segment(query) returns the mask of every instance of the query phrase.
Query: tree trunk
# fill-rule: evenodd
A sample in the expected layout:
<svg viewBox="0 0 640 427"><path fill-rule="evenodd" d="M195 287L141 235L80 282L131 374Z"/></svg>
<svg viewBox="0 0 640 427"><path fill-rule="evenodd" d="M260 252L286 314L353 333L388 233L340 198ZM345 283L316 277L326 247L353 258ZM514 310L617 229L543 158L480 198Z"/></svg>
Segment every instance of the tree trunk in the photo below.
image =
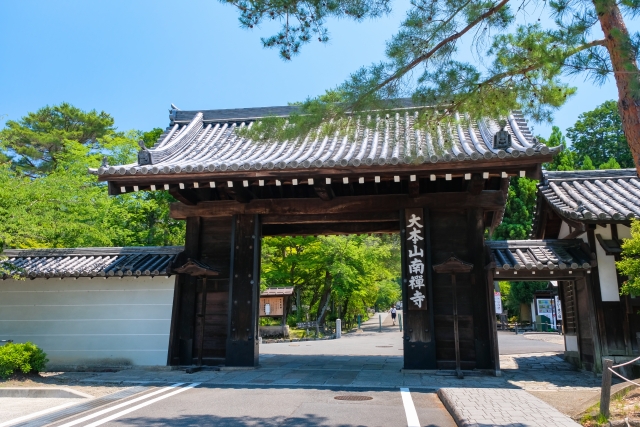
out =
<svg viewBox="0 0 640 427"><path fill-rule="evenodd" d="M609 53L616 83L618 90L618 106L624 133L630 147L636 169L640 175L640 74L637 62L634 56L630 37L619 8L615 0L593 0L606 41L606 47Z"/></svg>
<svg viewBox="0 0 640 427"><path fill-rule="evenodd" d="M326 312L327 307L330 300L332 280L332 276L330 272L327 271L325 274L325 281L323 290L321 298L319 303L317 321L319 325L324 323L324 319Z"/></svg>

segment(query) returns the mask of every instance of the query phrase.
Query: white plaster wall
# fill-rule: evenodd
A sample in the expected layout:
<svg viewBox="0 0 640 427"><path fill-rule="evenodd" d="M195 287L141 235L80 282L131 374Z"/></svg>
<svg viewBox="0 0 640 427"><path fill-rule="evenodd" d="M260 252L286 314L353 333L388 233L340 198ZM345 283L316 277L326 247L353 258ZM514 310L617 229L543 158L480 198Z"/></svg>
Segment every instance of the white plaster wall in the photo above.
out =
<svg viewBox="0 0 640 427"><path fill-rule="evenodd" d="M599 276L602 298L603 301L619 301L619 293L614 256L610 256L606 255L604 250L596 240L595 246L597 258ZM604 240L611 239L611 229L609 224L605 228L598 226L595 231L596 235L600 234Z"/></svg>
<svg viewBox="0 0 640 427"><path fill-rule="evenodd" d="M631 237L631 228L626 226L618 224L620 225L617 225L618 235L619 239L630 239Z"/></svg>
<svg viewBox="0 0 640 427"><path fill-rule="evenodd" d="M31 341L44 349L50 360L49 365L166 365L175 278L160 277L120 278L39 279L19 281L11 280L0 280L0 339L11 339L17 342Z"/></svg>
<svg viewBox="0 0 640 427"><path fill-rule="evenodd" d="M567 223L563 221L561 225L560 230L558 235L558 239L562 239L567 236L570 232L570 228Z"/></svg>

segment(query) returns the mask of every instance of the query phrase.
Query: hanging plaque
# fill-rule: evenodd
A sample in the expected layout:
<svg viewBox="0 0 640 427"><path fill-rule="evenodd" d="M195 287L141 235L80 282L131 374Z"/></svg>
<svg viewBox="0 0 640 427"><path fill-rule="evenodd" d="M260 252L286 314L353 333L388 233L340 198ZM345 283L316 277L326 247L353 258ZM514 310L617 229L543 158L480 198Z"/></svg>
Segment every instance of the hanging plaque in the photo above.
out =
<svg viewBox="0 0 640 427"><path fill-rule="evenodd" d="M405 209L405 228L404 241L405 276L406 280L405 284L407 295L407 305L408 310L427 310L428 306L427 278L425 250L425 239L426 233L423 209Z"/></svg>

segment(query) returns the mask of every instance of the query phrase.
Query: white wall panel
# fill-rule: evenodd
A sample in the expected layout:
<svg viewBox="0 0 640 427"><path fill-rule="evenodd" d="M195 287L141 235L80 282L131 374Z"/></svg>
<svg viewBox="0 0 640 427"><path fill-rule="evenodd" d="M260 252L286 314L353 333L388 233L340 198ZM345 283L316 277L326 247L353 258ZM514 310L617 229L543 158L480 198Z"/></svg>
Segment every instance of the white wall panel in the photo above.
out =
<svg viewBox="0 0 640 427"><path fill-rule="evenodd" d="M619 301L619 292L617 280L617 276L614 256L608 256L596 239L595 247L597 256L598 269L602 299L604 301ZM595 231L596 235L601 235L603 239L607 240L611 239L611 229L609 224L605 228L598 226Z"/></svg>
<svg viewBox="0 0 640 427"><path fill-rule="evenodd" d="M619 239L627 239L631 238L631 228L620 224L617 225L618 235Z"/></svg>
<svg viewBox="0 0 640 427"><path fill-rule="evenodd" d="M48 355L50 365L166 365L175 278L159 277L123 278L95 279L84 278L72 279L38 279L21 281L7 280L0 281L0 339L12 339L16 342L30 341L40 346Z"/></svg>

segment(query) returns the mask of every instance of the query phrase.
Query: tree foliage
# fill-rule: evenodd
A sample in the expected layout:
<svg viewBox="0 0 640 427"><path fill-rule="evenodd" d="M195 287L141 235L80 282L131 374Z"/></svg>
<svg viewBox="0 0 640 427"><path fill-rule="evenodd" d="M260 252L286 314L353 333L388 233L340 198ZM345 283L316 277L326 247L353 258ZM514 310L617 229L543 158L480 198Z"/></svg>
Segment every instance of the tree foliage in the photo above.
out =
<svg viewBox="0 0 640 427"><path fill-rule="evenodd" d="M134 161L138 148L137 141L146 135L139 131L116 132L109 114L82 111L68 104L43 108L17 121L7 123L7 127L0 132L5 162L0 163L0 244L13 248L46 248L92 246L129 246L182 244L184 224L169 217L169 205L174 199L164 192L141 192L121 195L114 197L108 196L106 183L98 183L96 176L88 174L88 168L99 166L104 155L111 164L122 164Z"/></svg>
<svg viewBox="0 0 640 427"><path fill-rule="evenodd" d="M99 113L94 110L86 112L67 103L63 103L56 106L46 106L28 115L17 121L7 121L6 128L0 131L0 149L3 153L6 160L10 161L12 168L29 176L38 176L53 171L69 160L69 156L79 151L79 145L88 148L98 148L100 139L114 132L114 119L104 111Z"/></svg>
<svg viewBox="0 0 640 427"><path fill-rule="evenodd" d="M631 229L631 239L623 239L622 248L621 260L616 262L616 266L622 276L627 276L628 278L623 284L620 290L621 294L627 295L631 294L640 295L640 221L636 220L632 220Z"/></svg>
<svg viewBox="0 0 640 427"><path fill-rule="evenodd" d="M555 147L560 146L562 150L554 156L553 161L544 165L545 170L560 171L568 171L575 170L578 160L578 154L574 151L568 148L566 140L559 127L553 125L552 129L552 133L548 139L540 138L538 139L543 143L544 143L550 147Z"/></svg>
<svg viewBox="0 0 640 427"><path fill-rule="evenodd" d="M526 239L531 229L536 198L537 189L536 187L537 181L522 177L513 177L510 183L503 221L495 230L492 237L495 240L518 239Z"/></svg>
<svg viewBox="0 0 640 427"><path fill-rule="evenodd" d="M313 319L317 319L321 322L328 317L335 318L339 315L348 321L352 320L355 314L364 314L367 307L379 304L381 309L387 309L400 299L401 294L399 282L400 270L399 240L397 236L386 237L352 235L348 236L302 237L271 237L263 239L261 283L261 287L293 286L296 292L300 292L302 309Z"/></svg>
<svg viewBox="0 0 640 427"><path fill-rule="evenodd" d="M580 114L575 124L567 130L567 136L572 142L572 149L584 156L588 156L594 165L602 165L613 159L622 167L627 168L634 167L633 159L622 128L622 124L616 101L610 100L600 105L593 110Z"/></svg>

